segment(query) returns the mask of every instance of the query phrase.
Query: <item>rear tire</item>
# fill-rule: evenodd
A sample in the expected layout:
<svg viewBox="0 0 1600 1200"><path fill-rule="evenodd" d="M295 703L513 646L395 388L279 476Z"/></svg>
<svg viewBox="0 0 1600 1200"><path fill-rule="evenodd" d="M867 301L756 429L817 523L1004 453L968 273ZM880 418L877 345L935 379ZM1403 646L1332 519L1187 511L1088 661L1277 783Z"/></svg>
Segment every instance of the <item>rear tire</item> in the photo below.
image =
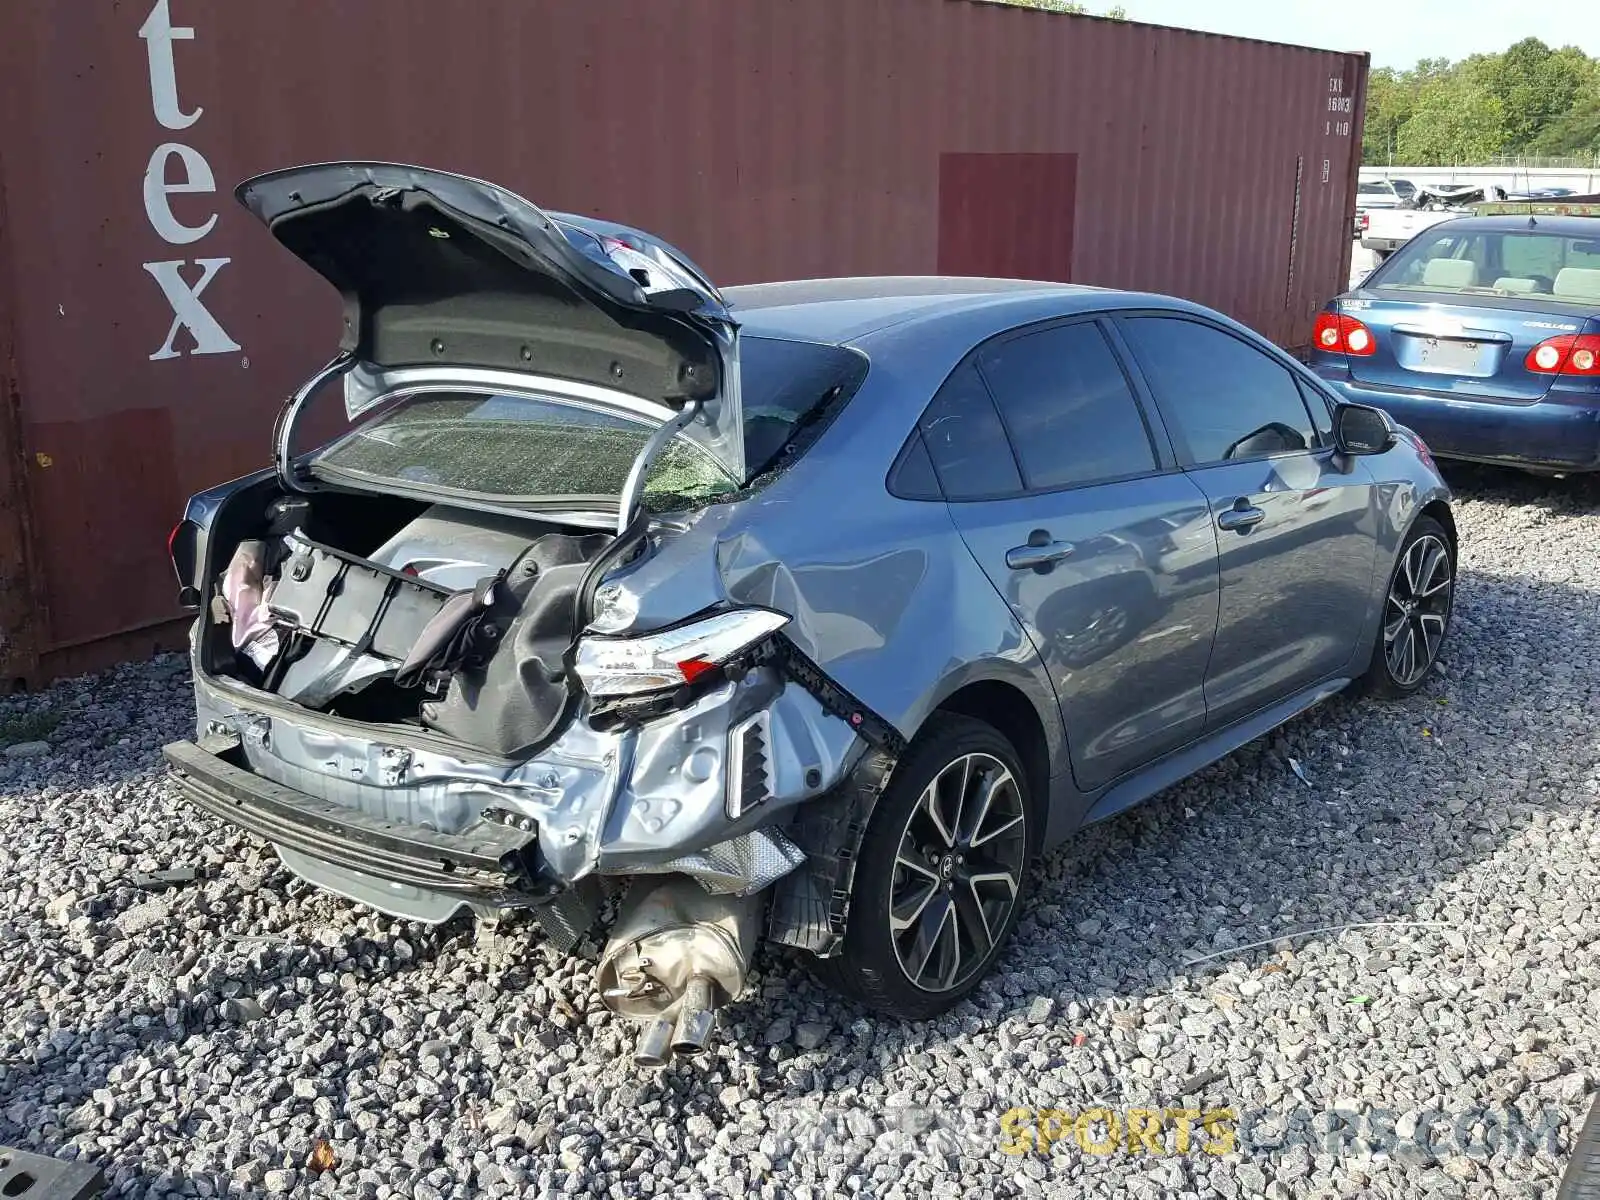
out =
<svg viewBox="0 0 1600 1200"><path fill-rule="evenodd" d="M1029 866L1038 844L1039 818L1020 759L1008 740L990 725L969 717L937 713L901 758L871 815L859 849L843 946L832 958L811 960L812 970L821 981L877 1011L902 1019L926 1020L948 1010L975 989L1001 955L1021 912Z"/></svg>
<svg viewBox="0 0 1600 1200"><path fill-rule="evenodd" d="M1368 695L1392 698L1408 696L1420 689L1432 672L1447 632L1454 601L1455 563L1449 536L1443 526L1430 516L1418 517L1402 542L1384 592L1383 609L1369 667L1359 683Z"/></svg>

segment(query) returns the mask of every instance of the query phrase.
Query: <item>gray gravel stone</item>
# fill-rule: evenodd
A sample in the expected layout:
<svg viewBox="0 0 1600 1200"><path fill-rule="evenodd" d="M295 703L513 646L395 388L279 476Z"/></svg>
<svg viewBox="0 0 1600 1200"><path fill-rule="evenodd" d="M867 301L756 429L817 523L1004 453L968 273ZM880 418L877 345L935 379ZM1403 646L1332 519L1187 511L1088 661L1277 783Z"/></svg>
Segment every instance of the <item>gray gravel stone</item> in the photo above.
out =
<svg viewBox="0 0 1600 1200"><path fill-rule="evenodd" d="M41 758L50 754L52 748L49 743L42 741L29 741L12 744L4 749L4 756L10 759L20 760Z"/></svg>
<svg viewBox="0 0 1600 1200"><path fill-rule="evenodd" d="M874 1017L818 987L790 955L763 953L749 992L720 1015L718 1043L696 1064L640 1073L625 1061L634 1028L604 1013L590 962L557 954L525 923L508 928L509 954L492 962L461 926L414 927L298 883L266 847L180 805L164 777L158 747L193 732L189 681L177 656L0 700L0 720L57 715L46 754L0 760L0 1143L98 1162L119 1199L198 1195L387 1196L999 1196L1546 1197L1593 1089L1600 1056L1600 902L1591 881L1600 852L1600 554L1600 481L1545 481L1459 471L1460 591L1442 672L1411 700L1376 703L1341 697L1040 859L1012 949L967 1002L920 1026ZM1050 1155L1001 1153L1006 1110L1163 1109L1185 1105L1237 1111L1235 1152L1216 1156L1197 1118L1185 1155L1106 1154L1085 1154L1069 1127ZM152 896L129 881L175 867L203 868L203 879ZM316 1138L331 1141L339 1164L319 1176L306 1169Z"/></svg>
<svg viewBox="0 0 1600 1200"><path fill-rule="evenodd" d="M813 1050L823 1045L827 1040L832 1028L827 1024L819 1022L802 1022L795 1027L795 1042L802 1050Z"/></svg>

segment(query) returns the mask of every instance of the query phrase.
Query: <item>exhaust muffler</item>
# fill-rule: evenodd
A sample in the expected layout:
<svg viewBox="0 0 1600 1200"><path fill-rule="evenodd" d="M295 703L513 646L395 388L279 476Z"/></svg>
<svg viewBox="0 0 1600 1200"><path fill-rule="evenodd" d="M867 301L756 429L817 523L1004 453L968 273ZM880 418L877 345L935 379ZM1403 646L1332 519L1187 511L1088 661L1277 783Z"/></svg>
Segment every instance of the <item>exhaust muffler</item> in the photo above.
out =
<svg viewBox="0 0 1600 1200"><path fill-rule="evenodd" d="M664 1065L674 1053L687 1056L702 1053L711 1041L717 1008L734 998L742 988L756 940L765 896L712 895L686 876L667 876L656 882L637 881L622 905L600 963L598 981L603 1000L612 1011L645 1023L635 1053L635 1062L648 1066Z"/></svg>

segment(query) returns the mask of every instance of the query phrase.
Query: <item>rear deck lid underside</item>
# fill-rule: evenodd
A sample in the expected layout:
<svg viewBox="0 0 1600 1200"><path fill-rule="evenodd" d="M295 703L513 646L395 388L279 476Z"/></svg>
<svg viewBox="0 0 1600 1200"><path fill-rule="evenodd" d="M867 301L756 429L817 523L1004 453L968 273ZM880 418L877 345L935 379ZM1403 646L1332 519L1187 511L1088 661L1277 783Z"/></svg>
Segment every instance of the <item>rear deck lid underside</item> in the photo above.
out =
<svg viewBox="0 0 1600 1200"><path fill-rule="evenodd" d="M738 389L737 332L721 296L700 271L663 241L626 227L574 217L553 217L520 197L489 183L453 174L398 164L340 162L295 168L252 178L238 188L238 198L283 245L336 286L345 302L341 348L369 369L350 376L358 381L413 366L545 375L622 393L658 405L664 418L697 401L701 412L679 435L696 444L739 481L747 477ZM636 404L619 407L617 414L639 420Z"/></svg>

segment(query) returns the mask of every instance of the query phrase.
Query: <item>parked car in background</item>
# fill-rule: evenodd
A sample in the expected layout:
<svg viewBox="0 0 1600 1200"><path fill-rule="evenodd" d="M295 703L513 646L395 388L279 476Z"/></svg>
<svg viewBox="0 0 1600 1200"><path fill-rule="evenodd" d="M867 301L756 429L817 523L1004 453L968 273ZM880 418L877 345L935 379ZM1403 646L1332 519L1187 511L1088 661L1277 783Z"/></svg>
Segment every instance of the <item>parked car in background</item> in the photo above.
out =
<svg viewBox="0 0 1600 1200"><path fill-rule="evenodd" d="M1358 182L1356 202L1357 212L1380 208L1396 208L1404 202L1404 198L1392 182L1385 180L1363 180Z"/></svg>
<svg viewBox="0 0 1600 1200"><path fill-rule="evenodd" d="M1408 200L1398 207L1375 210L1363 221L1360 238L1363 247L1385 256L1395 251L1423 230L1443 221L1470 213L1474 204L1505 198L1505 191L1493 185L1437 185L1416 189Z"/></svg>
<svg viewBox="0 0 1600 1200"><path fill-rule="evenodd" d="M1543 200L1558 199L1575 195L1575 189L1561 187L1545 187L1529 190L1513 190L1505 193L1504 199L1511 200Z"/></svg>
<svg viewBox="0 0 1600 1200"><path fill-rule="evenodd" d="M1357 287L1332 301L1316 323L1312 368L1347 399L1377 405L1420 434L1435 455L1515 465L1546 473L1600 469L1600 218L1517 214L1445 219L1407 243Z"/></svg>
<svg viewBox="0 0 1600 1200"><path fill-rule="evenodd" d="M1404 203L1403 195L1388 181L1358 181L1354 219L1354 236L1361 237L1367 225L1367 216L1370 210L1394 208Z"/></svg>
<svg viewBox="0 0 1600 1200"><path fill-rule="evenodd" d="M863 1003L907 1019L938 1014L973 989L1004 950L1038 851L1151 795L1351 683L1394 696L1424 684L1450 622L1456 546L1447 490L1415 438L1374 408L1347 403L1291 357L1218 313L1162 296L1013 280L922 278L816 280L717 290L682 254L640 230L542 211L492 184L414 167L346 162L249 180L239 195L280 241L344 293L345 349L295 397L276 434L272 468L193 498L172 541L175 568L192 607L197 738L167 747L179 792L195 806L271 841L288 868L327 890L421 922L526 907L567 947L601 916L602 883L628 886L598 970L605 1003L644 1022L643 1060L704 1049L715 1006L737 992L760 939L801 948L824 978ZM297 441L322 384L342 391L347 431L306 450Z"/></svg>

